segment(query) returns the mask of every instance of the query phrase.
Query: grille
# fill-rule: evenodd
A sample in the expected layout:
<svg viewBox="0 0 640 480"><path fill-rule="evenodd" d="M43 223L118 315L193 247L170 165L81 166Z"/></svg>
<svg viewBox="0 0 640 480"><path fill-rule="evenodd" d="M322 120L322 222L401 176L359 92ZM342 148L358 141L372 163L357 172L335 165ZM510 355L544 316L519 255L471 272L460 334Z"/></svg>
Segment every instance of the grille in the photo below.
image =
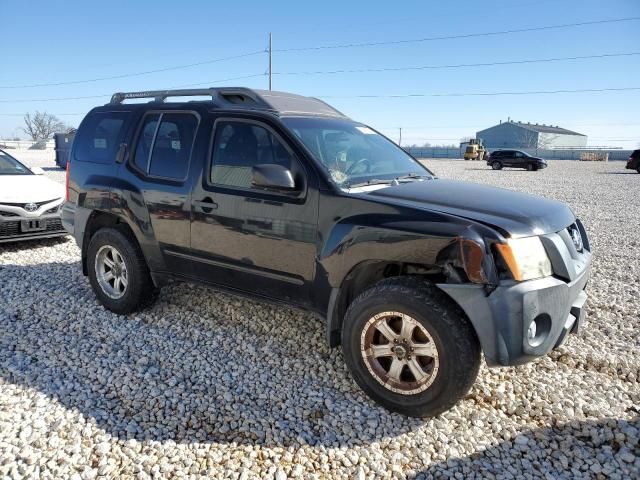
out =
<svg viewBox="0 0 640 480"><path fill-rule="evenodd" d="M10 221L8 222L0 222L0 237L4 237L15 236L20 234L20 221Z"/></svg>
<svg viewBox="0 0 640 480"><path fill-rule="evenodd" d="M19 207L24 209L24 206L29 203L33 203L37 205L38 208L46 204L54 201L58 199L52 199L50 200L49 200L38 202L15 203L4 203L0 204L1 205L3 205L15 207Z"/></svg>
<svg viewBox="0 0 640 480"><path fill-rule="evenodd" d="M62 219L47 219L46 222L46 230L49 231L60 231L64 230L61 220Z"/></svg>
<svg viewBox="0 0 640 480"><path fill-rule="evenodd" d="M20 221L16 221L0 222L0 237L7 237L24 235L27 236L36 235L39 233L48 233L62 231L64 230L60 219L56 218L57 219L50 219L44 220L46 223L46 229L41 231L33 232L21 233L20 228Z"/></svg>
<svg viewBox="0 0 640 480"><path fill-rule="evenodd" d="M4 211L0 210L0 216L9 217L14 217L19 216L17 213L9 212Z"/></svg>
<svg viewBox="0 0 640 480"><path fill-rule="evenodd" d="M57 207L54 207L45 211L44 214L53 214L57 213L60 206L55 206Z"/></svg>

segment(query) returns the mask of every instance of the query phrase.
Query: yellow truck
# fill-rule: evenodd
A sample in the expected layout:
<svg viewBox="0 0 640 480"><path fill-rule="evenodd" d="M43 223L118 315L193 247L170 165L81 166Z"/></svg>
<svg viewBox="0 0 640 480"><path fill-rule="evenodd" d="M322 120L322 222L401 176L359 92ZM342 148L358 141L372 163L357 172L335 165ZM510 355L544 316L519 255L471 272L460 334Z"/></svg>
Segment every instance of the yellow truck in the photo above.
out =
<svg viewBox="0 0 640 480"><path fill-rule="evenodd" d="M485 153L485 149L480 140L478 139L470 139L463 155L464 160L483 160Z"/></svg>

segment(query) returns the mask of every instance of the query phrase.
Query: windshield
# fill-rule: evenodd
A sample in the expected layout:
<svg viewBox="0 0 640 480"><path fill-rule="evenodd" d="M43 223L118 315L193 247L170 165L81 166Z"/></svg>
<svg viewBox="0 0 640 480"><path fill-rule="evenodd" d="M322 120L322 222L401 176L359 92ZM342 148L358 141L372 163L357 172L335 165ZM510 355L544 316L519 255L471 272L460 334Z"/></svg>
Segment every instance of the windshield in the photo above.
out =
<svg viewBox="0 0 640 480"><path fill-rule="evenodd" d="M400 177L409 177L432 176L432 173L395 144L365 125L348 120L335 119L290 117L281 119L299 138L320 163L327 169L331 178L339 187L348 188L355 185L393 180Z"/></svg>
<svg viewBox="0 0 640 480"><path fill-rule="evenodd" d="M19 175L32 174L32 172L18 161L4 151L0 151L0 175Z"/></svg>

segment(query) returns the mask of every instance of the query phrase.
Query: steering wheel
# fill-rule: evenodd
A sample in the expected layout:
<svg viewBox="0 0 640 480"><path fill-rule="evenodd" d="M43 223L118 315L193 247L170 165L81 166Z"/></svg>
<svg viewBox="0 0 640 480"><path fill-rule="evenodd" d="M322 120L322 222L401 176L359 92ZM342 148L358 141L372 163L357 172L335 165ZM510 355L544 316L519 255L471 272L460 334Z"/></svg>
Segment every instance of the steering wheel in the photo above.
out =
<svg viewBox="0 0 640 480"><path fill-rule="evenodd" d="M369 173L369 172L371 168L371 162L369 159L365 158L361 158L355 162L347 169L345 173L348 175L352 173L358 166L362 164L366 164L366 169L365 173Z"/></svg>

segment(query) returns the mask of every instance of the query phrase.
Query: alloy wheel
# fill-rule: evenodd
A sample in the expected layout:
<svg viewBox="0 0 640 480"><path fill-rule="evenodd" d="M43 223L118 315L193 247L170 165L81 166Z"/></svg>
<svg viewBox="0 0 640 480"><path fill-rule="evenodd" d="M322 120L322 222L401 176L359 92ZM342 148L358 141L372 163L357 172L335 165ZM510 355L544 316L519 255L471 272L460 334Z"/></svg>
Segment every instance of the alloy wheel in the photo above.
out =
<svg viewBox="0 0 640 480"><path fill-rule="evenodd" d="M128 274L126 264L122 255L116 248L110 245L103 245L98 251L95 258L95 270L97 282L104 293L112 299L117 299L121 298L125 295L128 284Z"/></svg>
<svg viewBox="0 0 640 480"><path fill-rule="evenodd" d="M393 392L405 395L412 395L422 392L431 386L437 375L439 367L439 353L432 336L422 324L410 316L400 312L386 311L377 314L369 319L365 325L361 335L361 355L371 375L382 385Z"/></svg>

